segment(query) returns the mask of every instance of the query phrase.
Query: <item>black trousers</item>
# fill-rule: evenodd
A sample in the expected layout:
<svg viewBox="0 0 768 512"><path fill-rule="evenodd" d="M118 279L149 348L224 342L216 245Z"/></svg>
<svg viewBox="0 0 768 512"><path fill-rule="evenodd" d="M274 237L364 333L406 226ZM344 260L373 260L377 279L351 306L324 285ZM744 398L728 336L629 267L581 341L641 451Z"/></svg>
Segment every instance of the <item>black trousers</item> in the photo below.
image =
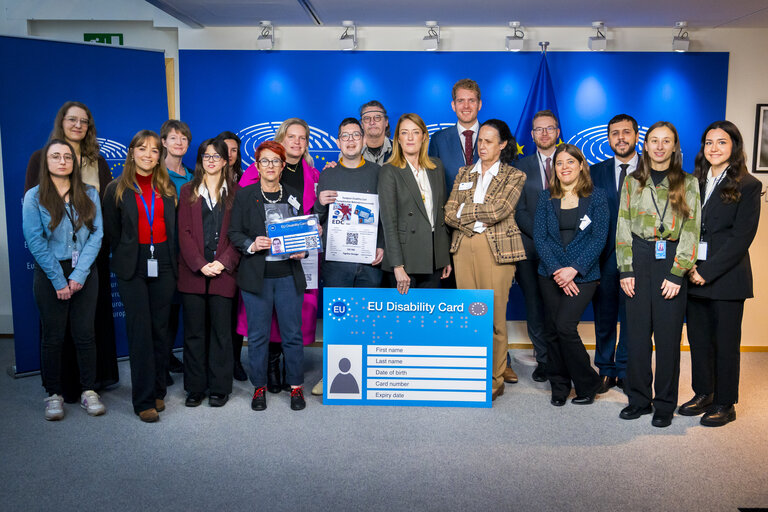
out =
<svg viewBox="0 0 768 512"><path fill-rule="evenodd" d="M168 348L170 308L176 285L176 281L170 261L168 242L154 245L159 268L158 277L147 277L147 263L150 253L148 245L140 245L136 274L129 280L118 279L118 286L125 311L132 386L132 400L135 413L155 407L155 399L164 399L166 392L166 377L168 361Z"/></svg>
<svg viewBox="0 0 768 512"><path fill-rule="evenodd" d="M741 327L745 300L714 300L689 296L687 306L687 329L692 365L692 386L695 394L707 394L714 393L714 403L718 405L731 405L738 402L738 391L740 368L740 355Z"/></svg>
<svg viewBox="0 0 768 512"><path fill-rule="evenodd" d="M33 280L33 294L40 314L42 329L41 356L41 373L44 387L49 395L57 394L62 395L64 391L62 380L62 351L67 335L71 335L75 350L80 382L80 391L93 390L95 386L97 357L96 350L94 323L98 290L98 274L93 267L81 290L75 293L67 300L58 300L55 288L42 269L35 265ZM65 277L72 273L71 259L60 262Z"/></svg>
<svg viewBox="0 0 768 512"><path fill-rule="evenodd" d="M601 262L600 274L600 280L592 301L594 318L596 344L594 361L601 375L625 379L627 358L626 343L627 334L626 311L624 300L625 295L620 289L618 269L614 251L610 256ZM621 329L617 345L617 322L621 322Z"/></svg>
<svg viewBox="0 0 768 512"><path fill-rule="evenodd" d="M203 393L207 388L211 394L229 395L232 391L233 367L233 356L231 334L231 314L233 299L211 294L197 294L181 293L184 327L184 387L187 392ZM207 279L206 287L210 280Z"/></svg>
<svg viewBox="0 0 768 512"><path fill-rule="evenodd" d="M552 397L564 399L570 394L572 383L578 397L593 395L600 386L600 377L591 365L590 357L584 346L577 329L580 318L593 296L598 285L597 281L585 283L577 283L579 294L571 297L565 294L552 278L539 275L539 284L545 308L546 318L543 331L543 336L547 343L547 375L551 385Z"/></svg>
<svg viewBox="0 0 768 512"><path fill-rule="evenodd" d="M525 299L527 331L529 338L533 345L538 364L547 364L547 343L544 337L544 320L545 314L543 301L538 279L538 271L539 259L534 260L524 260L517 263L517 269L515 278L521 289Z"/></svg>
<svg viewBox="0 0 768 512"><path fill-rule="evenodd" d="M661 295L661 284L668 276L674 260L677 243L667 241L666 258L658 261L655 257L654 243L634 238L633 243L633 265L635 276L635 297L625 297L628 329L627 347L628 351L627 376L625 383L630 405L645 407L653 403L654 409L660 414L673 414L677 406L680 362L680 345L687 298L687 280L683 279L679 293L672 299L668 300ZM651 363L654 343L656 348L656 374L654 379ZM652 399L651 391L652 383L656 392Z"/></svg>

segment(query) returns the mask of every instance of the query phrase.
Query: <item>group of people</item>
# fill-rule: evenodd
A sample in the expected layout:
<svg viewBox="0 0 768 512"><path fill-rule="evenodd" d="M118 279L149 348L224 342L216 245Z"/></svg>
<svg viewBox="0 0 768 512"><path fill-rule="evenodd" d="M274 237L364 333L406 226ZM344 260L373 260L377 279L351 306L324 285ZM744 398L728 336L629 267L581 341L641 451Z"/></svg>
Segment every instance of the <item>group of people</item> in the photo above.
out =
<svg viewBox="0 0 768 512"><path fill-rule="evenodd" d="M505 384L519 381L509 358L506 318L509 291L515 279L525 295L527 323L537 365L531 378L551 385L551 405L563 406L574 388L573 404L587 405L615 385L623 388L629 402L619 416L630 420L653 412L653 426L668 427L676 410L682 326L687 314L694 396L677 410L682 415L702 415L701 424L718 427L734 420L738 391L740 331L744 300L753 295L748 249L757 231L761 185L747 171L742 137L732 122L718 121L705 129L692 175L682 170L679 137L673 124L661 120L648 129L642 154L637 153L638 124L631 116L619 114L608 122L608 139L615 157L591 166L577 146L561 143L557 117L546 109L533 116L531 130L537 152L518 161L516 141L504 120L477 121L482 104L478 83L466 78L454 84L451 104L458 122L430 136L423 120L413 112L399 117L391 140L387 111L378 100L363 104L357 117L343 119L338 132L339 159L318 172L308 151L309 127L301 118L286 119L274 138L257 146L254 162L243 172L238 137L229 131L200 143L194 171L181 163L192 138L187 125L175 119L164 123L160 134L142 130L131 141L122 174L112 181L95 144L95 125L86 105L70 101L60 108L49 143L30 160L24 204L24 234L36 262L33 287L42 322L42 370L48 420L63 417L62 348L68 336L74 341L82 406L91 416L105 413L97 389L97 360L101 351L98 309L111 264L125 309L134 410L142 421L154 422L163 410L175 328L181 306L184 329L183 372L187 406L226 404L235 378L246 380L240 360L243 336L248 340L247 376L254 387L252 410L267 409L266 393L289 391L291 409L305 409L303 345L314 342L318 291L307 287L306 273L319 266L323 287L394 287L403 295L413 288L490 289L494 291L492 400L504 394ZM325 236L332 205L340 191L379 194L380 217L375 255L366 263L331 261L313 251L275 255L266 228L271 219L316 213ZM576 328L589 302L595 310L595 370ZM650 360L656 344L656 381ZM311 391L322 394L322 380Z"/></svg>

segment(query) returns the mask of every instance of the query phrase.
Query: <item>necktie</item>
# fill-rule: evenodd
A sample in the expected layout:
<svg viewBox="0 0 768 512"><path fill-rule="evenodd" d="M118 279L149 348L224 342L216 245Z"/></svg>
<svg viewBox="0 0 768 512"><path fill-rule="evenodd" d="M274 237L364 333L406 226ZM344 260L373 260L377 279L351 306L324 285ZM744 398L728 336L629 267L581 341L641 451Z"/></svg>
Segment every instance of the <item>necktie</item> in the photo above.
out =
<svg viewBox="0 0 768 512"><path fill-rule="evenodd" d="M542 188L547 189L551 180L551 158L547 157L545 161L545 168L546 182Z"/></svg>
<svg viewBox="0 0 768 512"><path fill-rule="evenodd" d="M627 173L627 169L629 166L629 164L624 163L619 165L621 169L619 176L617 187L617 191L620 193L622 187L626 177Z"/></svg>
<svg viewBox="0 0 768 512"><path fill-rule="evenodd" d="M471 165L473 162L473 130L466 130L462 133L465 138L464 150L464 154L466 165Z"/></svg>

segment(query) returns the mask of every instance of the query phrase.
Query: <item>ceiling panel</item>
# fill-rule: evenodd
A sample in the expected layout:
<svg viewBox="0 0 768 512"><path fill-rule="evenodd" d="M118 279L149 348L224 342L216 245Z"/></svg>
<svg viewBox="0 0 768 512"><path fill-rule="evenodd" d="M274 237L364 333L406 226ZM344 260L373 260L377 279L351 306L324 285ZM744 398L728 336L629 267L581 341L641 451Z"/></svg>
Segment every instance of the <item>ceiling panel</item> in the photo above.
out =
<svg viewBox="0 0 768 512"><path fill-rule="evenodd" d="M307 0L324 25L340 25L342 20L353 20L364 26L421 26L427 20L436 20L443 26L494 26L505 25L507 21L518 20L525 26L589 26L594 19L604 21L608 27L672 27L676 21L687 20L690 27L768 27L768 0L647 0L640 2L629 0L549 0L545 2L533 2L529 0L486 0L470 3L465 0L424 0L417 2L410 0ZM260 20L269 20L278 25L314 26L314 22L299 0L278 0L258 1L236 0L145 0L173 15L182 15L204 26L257 26Z"/></svg>

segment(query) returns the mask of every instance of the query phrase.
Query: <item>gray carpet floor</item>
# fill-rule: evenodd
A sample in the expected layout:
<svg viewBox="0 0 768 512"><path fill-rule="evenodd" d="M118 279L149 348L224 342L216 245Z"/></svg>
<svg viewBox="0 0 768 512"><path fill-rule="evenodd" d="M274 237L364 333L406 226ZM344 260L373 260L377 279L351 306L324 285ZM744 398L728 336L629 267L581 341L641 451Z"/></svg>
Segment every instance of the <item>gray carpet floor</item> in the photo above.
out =
<svg viewBox="0 0 768 512"><path fill-rule="evenodd" d="M250 411L251 385L237 382L229 403L224 408L186 408L180 375L170 389L160 423L144 425L131 411L128 362L120 362L121 384L102 394L108 413L92 419L76 404L66 406L63 422L44 421L44 393L38 376L16 379L0 375L0 402L5 406L0 422L0 511L64 510L262 510L266 511L361 510L418 510L463 511L486 510L555 511L670 510L715 511L768 506L768 412L764 394L768 386L768 353L743 353L742 358L741 401L737 406L738 421L717 430L700 426L697 418L677 416L669 429L652 428L649 415L634 421L621 421L617 415L626 402L620 390L610 390L590 406L551 407L548 386L531 381L531 367L514 365L521 379L488 409L323 406L321 398L308 396L308 408L297 413L289 409L289 394L268 395L267 411ZM320 375L322 348L306 348L306 383L310 389ZM682 353L681 402L690 398L690 358ZM4 368L13 363L13 340L0 339L0 363Z"/></svg>

